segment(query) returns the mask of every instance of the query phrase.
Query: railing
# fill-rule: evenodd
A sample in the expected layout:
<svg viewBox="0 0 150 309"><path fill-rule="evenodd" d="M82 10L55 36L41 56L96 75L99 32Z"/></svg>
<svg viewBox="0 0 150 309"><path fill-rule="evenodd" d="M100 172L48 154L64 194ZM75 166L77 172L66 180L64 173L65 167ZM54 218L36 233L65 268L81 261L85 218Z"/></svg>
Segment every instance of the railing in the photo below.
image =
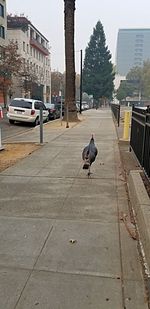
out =
<svg viewBox="0 0 150 309"><path fill-rule="evenodd" d="M148 107L145 109L138 108L133 106L132 111L131 129L130 146L131 148L134 152L140 164L149 178L150 178L150 108Z"/></svg>
<svg viewBox="0 0 150 309"><path fill-rule="evenodd" d="M120 104L111 104L111 110L116 121L117 121L118 126L119 128L120 120Z"/></svg>

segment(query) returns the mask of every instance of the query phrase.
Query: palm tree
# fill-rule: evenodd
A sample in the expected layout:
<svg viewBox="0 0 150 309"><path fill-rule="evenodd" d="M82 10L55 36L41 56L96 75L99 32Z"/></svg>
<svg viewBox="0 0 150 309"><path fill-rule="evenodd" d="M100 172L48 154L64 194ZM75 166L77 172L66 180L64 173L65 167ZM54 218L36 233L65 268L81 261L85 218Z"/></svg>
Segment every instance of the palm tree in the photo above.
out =
<svg viewBox="0 0 150 309"><path fill-rule="evenodd" d="M78 120L76 107L75 94L75 69L74 48L74 18L75 4L75 0L64 0L64 14L65 34L65 66L66 70L65 89L65 111L64 120L74 121Z"/></svg>

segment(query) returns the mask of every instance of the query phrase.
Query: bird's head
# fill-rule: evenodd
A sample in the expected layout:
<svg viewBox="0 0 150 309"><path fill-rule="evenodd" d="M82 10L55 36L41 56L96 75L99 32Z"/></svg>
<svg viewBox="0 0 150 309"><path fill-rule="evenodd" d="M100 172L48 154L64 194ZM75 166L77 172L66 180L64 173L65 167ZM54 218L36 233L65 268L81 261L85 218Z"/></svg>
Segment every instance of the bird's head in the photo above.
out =
<svg viewBox="0 0 150 309"><path fill-rule="evenodd" d="M94 138L93 133L90 141L90 142L94 142Z"/></svg>

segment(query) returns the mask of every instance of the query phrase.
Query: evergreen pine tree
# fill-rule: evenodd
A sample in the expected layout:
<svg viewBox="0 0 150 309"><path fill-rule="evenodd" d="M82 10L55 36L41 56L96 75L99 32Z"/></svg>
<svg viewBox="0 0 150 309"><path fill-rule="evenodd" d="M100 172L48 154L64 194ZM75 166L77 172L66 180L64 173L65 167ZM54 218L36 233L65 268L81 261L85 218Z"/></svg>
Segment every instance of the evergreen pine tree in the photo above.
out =
<svg viewBox="0 0 150 309"><path fill-rule="evenodd" d="M100 21L98 21L95 28L93 29L93 33L91 36L89 44L88 42L88 47L86 47L83 71L83 90L89 94L93 94L94 99L99 100L97 99L104 98L111 98L114 87L113 83L114 77L113 66L111 62L111 55L106 44L105 34L102 25Z"/></svg>

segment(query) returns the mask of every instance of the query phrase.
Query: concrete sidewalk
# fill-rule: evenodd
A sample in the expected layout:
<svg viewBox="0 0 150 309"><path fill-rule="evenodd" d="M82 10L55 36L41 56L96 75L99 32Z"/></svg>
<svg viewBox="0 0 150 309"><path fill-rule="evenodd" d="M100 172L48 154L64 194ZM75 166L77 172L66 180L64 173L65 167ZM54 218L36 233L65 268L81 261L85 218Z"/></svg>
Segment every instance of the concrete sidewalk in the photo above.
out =
<svg viewBox="0 0 150 309"><path fill-rule="evenodd" d="M137 241L132 239L127 230L124 223L119 217L122 212L129 216L128 203L125 182L123 178L116 133L110 109L102 110L90 110L84 113L86 119L72 128L67 129L63 128L52 129L48 124L44 128L44 135L45 145L25 159L0 174L0 305L0 309L112 309L148 309L140 259L137 248ZM84 146L89 142L92 133L94 134L98 152L98 156L91 169L92 173L91 179L87 179L86 172L82 168L81 152ZM33 141L38 142L39 137L38 127L20 136L16 141Z"/></svg>

